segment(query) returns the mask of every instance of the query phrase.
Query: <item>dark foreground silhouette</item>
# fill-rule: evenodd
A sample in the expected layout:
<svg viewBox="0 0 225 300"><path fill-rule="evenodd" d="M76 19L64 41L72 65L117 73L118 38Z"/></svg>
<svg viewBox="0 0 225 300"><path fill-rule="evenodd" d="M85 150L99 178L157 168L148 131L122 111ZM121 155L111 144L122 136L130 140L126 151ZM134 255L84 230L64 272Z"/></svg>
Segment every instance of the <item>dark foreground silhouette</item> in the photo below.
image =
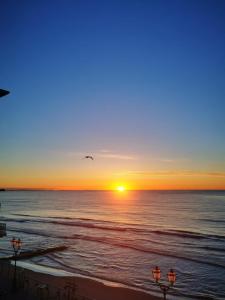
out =
<svg viewBox="0 0 225 300"><path fill-rule="evenodd" d="M0 97L1 97L5 96L9 94L9 91L1 89L0 90Z"/></svg>

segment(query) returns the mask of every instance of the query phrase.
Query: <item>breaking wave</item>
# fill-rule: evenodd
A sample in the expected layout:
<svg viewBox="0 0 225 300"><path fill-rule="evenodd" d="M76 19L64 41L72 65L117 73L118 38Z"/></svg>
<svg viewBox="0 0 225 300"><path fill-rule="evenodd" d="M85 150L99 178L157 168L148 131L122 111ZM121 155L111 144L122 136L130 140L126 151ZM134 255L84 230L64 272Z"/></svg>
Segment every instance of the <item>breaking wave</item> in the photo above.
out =
<svg viewBox="0 0 225 300"><path fill-rule="evenodd" d="M152 248L152 247L135 244L133 240L127 240L125 241L119 238L113 238L93 236L80 234L74 234L69 236L57 235L53 233L48 233L43 231L39 231L31 229L25 229L9 228L10 231L20 232L23 233L48 237L61 239L68 240L82 240L102 243L114 246L126 248L142 252L164 256L191 261L198 263L225 268L225 264L207 260L207 261L200 258L196 258L185 255L179 253L175 253L171 251L161 250ZM64 245L67 245L66 241Z"/></svg>
<svg viewBox="0 0 225 300"><path fill-rule="evenodd" d="M78 219L70 218L59 218L54 217L48 218L41 217L36 217L28 215L17 215L18 216L23 216L30 217L25 219L17 218L15 219L7 217L1 217L2 220L10 222L15 222L24 223L28 222L39 223L44 223L48 224L68 226L75 227L80 227L94 229L109 231L139 233L146 235L152 234L159 235L173 236L179 238L198 239L196 240L207 239L215 239L224 240L225 236L212 234L206 234L190 231L181 230L173 229L166 230L162 229L151 230L143 228L144 226L139 225L135 224L129 224L113 222L84 218L76 218Z"/></svg>

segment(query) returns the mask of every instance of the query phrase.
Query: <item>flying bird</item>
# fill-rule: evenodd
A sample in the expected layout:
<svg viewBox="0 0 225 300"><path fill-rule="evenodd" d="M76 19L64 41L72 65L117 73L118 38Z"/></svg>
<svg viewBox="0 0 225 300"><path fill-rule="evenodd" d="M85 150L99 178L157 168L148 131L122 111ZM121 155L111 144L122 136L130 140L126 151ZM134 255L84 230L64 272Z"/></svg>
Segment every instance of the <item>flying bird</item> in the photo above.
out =
<svg viewBox="0 0 225 300"><path fill-rule="evenodd" d="M89 159L94 160L93 156L88 155L83 158L85 159Z"/></svg>
<svg viewBox="0 0 225 300"><path fill-rule="evenodd" d="M10 91L5 91L7 90L0 89L0 97L2 97L10 93L8 92Z"/></svg>

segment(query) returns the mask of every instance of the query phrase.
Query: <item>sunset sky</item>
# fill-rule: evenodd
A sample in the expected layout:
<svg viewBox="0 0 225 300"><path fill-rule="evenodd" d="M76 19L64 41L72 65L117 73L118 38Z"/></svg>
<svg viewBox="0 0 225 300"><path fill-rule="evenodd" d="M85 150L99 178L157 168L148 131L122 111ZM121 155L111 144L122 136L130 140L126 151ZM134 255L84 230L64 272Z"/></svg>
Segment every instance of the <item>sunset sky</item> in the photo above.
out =
<svg viewBox="0 0 225 300"><path fill-rule="evenodd" d="M0 54L1 60L0 71L0 87L11 91L10 95L0 99L0 188L110 189L120 185L130 189L225 189L225 1L221 0L164 0L137 0L117 1L77 0L17 1L2 2L0 26L1 38ZM95 160L81 159L86 155L93 155Z"/></svg>

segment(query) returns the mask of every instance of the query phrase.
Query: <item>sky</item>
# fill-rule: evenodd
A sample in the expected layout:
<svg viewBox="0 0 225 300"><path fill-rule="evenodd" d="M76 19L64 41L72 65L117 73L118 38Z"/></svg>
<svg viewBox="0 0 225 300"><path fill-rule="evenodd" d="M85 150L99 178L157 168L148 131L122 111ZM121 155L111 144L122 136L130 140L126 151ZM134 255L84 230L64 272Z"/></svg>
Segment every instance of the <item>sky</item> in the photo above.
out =
<svg viewBox="0 0 225 300"><path fill-rule="evenodd" d="M0 187L11 188L89 189L110 189L122 184L128 189L225 189L225 15L225 1L221 0L138 0L104 0L65 0L13 1L2 2L0 26L1 41L0 52L0 88L9 89L11 94L0 99ZM86 155L94 155L94 160L82 159Z"/></svg>

